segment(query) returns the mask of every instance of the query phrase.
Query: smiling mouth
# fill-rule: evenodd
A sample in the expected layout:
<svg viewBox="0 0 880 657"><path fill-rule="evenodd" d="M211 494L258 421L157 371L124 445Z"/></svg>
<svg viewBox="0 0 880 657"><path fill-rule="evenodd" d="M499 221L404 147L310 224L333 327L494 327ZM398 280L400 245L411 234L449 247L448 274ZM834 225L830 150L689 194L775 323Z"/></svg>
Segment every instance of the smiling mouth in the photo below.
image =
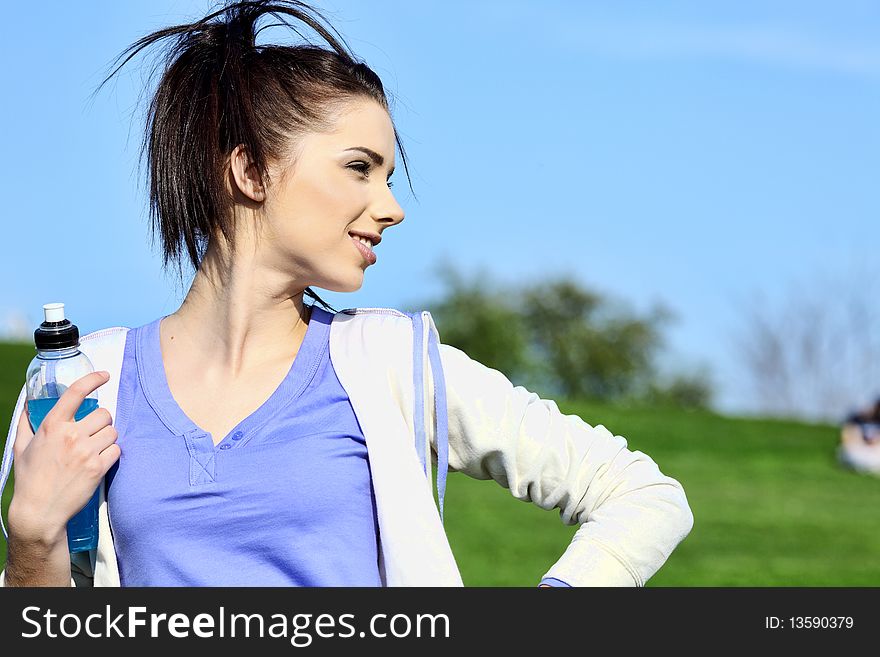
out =
<svg viewBox="0 0 880 657"><path fill-rule="evenodd" d="M350 235L350 239L363 257L369 264L375 264L377 261L377 257L373 250L362 242L357 238Z"/></svg>
<svg viewBox="0 0 880 657"><path fill-rule="evenodd" d="M348 233L350 237L358 241L371 250L373 249L373 244L371 240L365 237L351 233Z"/></svg>

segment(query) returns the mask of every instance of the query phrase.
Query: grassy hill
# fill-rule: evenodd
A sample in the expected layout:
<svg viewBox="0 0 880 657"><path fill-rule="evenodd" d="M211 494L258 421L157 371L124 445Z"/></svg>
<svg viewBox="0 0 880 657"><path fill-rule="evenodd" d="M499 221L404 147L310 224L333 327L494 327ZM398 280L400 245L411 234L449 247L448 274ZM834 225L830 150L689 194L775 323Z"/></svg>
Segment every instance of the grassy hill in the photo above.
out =
<svg viewBox="0 0 880 657"><path fill-rule="evenodd" d="M728 418L708 413L652 408L617 408L587 403L559 400L561 411L578 415L591 424L601 424L627 438L630 447L651 455L664 473L682 482L695 516L695 527L647 586L880 586L880 479L840 469L833 457L838 438L836 427L780 421ZM493 481L477 481L453 472L447 483L445 514L448 536L467 586L533 586L564 550L577 527L562 525L557 511L546 511L518 500ZM30 346L0 344L0 423L7 429L26 365L34 353ZM12 486L4 494L2 508L5 519ZM0 539L0 563L5 563L5 544Z"/></svg>

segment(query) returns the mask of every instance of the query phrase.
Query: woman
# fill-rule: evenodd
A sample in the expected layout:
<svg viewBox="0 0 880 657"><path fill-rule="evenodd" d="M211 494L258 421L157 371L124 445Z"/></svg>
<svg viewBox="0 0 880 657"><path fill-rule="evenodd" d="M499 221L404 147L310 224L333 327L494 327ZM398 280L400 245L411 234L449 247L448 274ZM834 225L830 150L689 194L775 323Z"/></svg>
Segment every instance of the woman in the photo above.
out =
<svg viewBox="0 0 880 657"><path fill-rule="evenodd" d="M446 468L500 483L519 499L559 510L565 524L582 524L571 544L540 580L542 586L643 585L691 529L693 520L683 489L644 454L627 450L625 440L559 409L450 346L440 344L429 314L382 309L332 310L309 289L313 285L341 292L359 290L366 268L377 261L372 248L405 218L387 183L394 169L397 137L381 81L368 67L355 61L300 2L235 2L195 23L162 30L136 41L123 65L142 48L168 36L178 38L147 117L152 209L166 264L187 257L197 273L179 310L136 329L108 329L82 338L97 369L114 370L114 352L122 359L117 382L93 373L72 385L34 435L19 405L13 418L16 485L9 512L10 534L5 585L300 585L309 586L458 585L462 583L441 523ZM256 22L266 13L297 18L315 29L333 48L255 46ZM65 524L100 483L102 520L98 554L66 554ZM71 412L89 390L113 389L90 416L74 423ZM432 499L431 462L438 463L439 515ZM302 301L307 294L330 311Z"/></svg>

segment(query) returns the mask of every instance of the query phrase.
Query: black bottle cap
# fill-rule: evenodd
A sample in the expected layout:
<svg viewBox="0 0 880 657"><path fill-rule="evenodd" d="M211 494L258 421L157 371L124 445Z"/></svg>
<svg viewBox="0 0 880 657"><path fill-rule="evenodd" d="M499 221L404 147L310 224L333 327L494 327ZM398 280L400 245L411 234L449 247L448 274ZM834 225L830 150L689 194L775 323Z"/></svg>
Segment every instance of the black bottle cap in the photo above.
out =
<svg viewBox="0 0 880 657"><path fill-rule="evenodd" d="M34 339L36 347L40 350L69 348L79 346L79 331L77 326L71 323L67 318L61 321L51 322L43 321L34 333Z"/></svg>

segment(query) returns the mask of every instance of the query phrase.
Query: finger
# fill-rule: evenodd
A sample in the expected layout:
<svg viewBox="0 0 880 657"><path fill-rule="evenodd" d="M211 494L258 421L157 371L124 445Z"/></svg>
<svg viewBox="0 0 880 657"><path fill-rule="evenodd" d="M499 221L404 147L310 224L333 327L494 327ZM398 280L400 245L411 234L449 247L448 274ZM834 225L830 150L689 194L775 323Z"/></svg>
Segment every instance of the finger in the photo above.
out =
<svg viewBox="0 0 880 657"><path fill-rule="evenodd" d="M118 434L115 428L108 425L96 432L88 438L89 442L97 452L101 452L114 443L115 443L118 438Z"/></svg>
<svg viewBox="0 0 880 657"><path fill-rule="evenodd" d="M16 457L26 449L35 435L30 425L29 417L26 404L20 415L15 438L13 445L13 456Z"/></svg>
<svg viewBox="0 0 880 657"><path fill-rule="evenodd" d="M75 414L86 397L92 392L109 380L109 373L105 371L96 371L88 374L74 381L62 394L52 409L47 413L47 418L52 417L53 420L64 420L71 421L75 419Z"/></svg>
<svg viewBox="0 0 880 657"><path fill-rule="evenodd" d="M78 427L84 431L86 435L93 435L102 429L107 426L112 425L112 417L107 409L102 407L96 408L76 423Z"/></svg>
<svg viewBox="0 0 880 657"><path fill-rule="evenodd" d="M102 466L102 476L106 474L106 473L121 456L121 449L117 443L112 443L99 454Z"/></svg>

